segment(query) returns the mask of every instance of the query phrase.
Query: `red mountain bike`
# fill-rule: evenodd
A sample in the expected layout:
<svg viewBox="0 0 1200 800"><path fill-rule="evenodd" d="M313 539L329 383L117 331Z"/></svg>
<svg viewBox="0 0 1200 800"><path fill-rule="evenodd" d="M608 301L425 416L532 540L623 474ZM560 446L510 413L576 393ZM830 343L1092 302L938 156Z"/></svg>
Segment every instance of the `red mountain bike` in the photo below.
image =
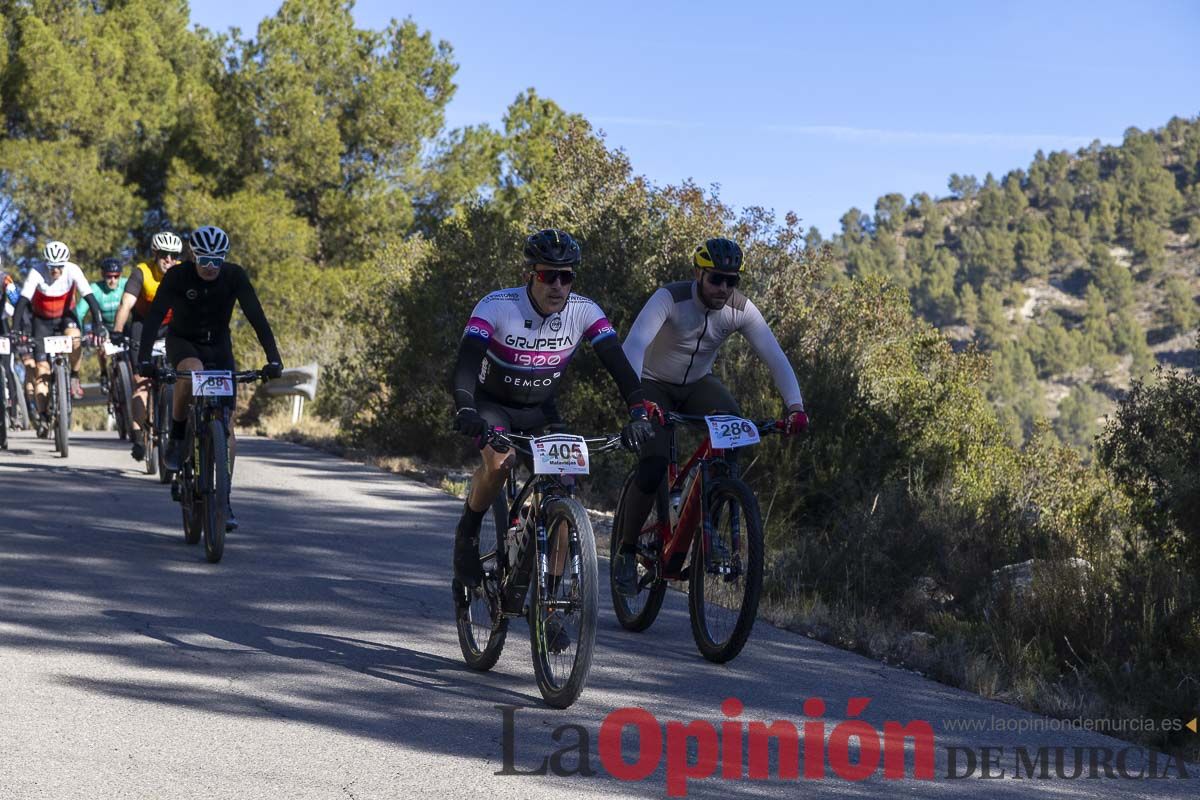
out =
<svg viewBox="0 0 1200 800"><path fill-rule="evenodd" d="M761 435L782 430L782 420L751 421L727 415L707 417L669 413L664 430L672 436L667 476L637 542L638 583L636 596L623 596L617 589L612 567L618 554L626 496L635 478L636 468L627 476L615 516L610 544L610 585L615 614L623 628L637 632L645 630L656 620L669 581L688 581L691 627L697 647L706 659L719 663L731 660L743 649L755 621L762 581L764 540L760 510L752 490L738 477L736 464L726 460L726 450L713 447L714 434L727 448L756 443ZM676 423L705 428L706 437L681 471L678 464L675 434Z"/></svg>

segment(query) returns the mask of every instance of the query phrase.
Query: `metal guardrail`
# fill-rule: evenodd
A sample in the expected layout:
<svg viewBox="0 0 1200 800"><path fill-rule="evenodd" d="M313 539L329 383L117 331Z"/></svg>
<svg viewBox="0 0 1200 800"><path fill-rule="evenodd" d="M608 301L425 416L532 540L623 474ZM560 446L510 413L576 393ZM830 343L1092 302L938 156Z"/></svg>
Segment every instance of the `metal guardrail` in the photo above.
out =
<svg viewBox="0 0 1200 800"><path fill-rule="evenodd" d="M268 396L292 396L292 423L298 423L303 413L304 400L315 400L319 377L319 365L315 362L304 366L285 369L281 377L267 382L263 387Z"/></svg>

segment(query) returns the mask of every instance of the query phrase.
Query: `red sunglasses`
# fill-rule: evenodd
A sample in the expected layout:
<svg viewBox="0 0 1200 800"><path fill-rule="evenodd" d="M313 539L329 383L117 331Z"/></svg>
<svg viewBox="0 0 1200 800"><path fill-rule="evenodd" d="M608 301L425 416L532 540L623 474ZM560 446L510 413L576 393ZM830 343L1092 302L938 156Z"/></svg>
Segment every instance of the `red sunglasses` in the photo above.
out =
<svg viewBox="0 0 1200 800"><path fill-rule="evenodd" d="M576 273L572 270L535 270L535 275L539 283L552 285L557 282L564 286L570 286L575 278Z"/></svg>

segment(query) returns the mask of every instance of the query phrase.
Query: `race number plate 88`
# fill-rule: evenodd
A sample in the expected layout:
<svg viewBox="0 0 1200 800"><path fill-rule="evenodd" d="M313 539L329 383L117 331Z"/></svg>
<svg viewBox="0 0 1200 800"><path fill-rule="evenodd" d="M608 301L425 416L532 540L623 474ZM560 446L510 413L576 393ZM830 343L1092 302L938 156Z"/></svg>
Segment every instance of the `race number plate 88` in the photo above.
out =
<svg viewBox="0 0 1200 800"><path fill-rule="evenodd" d="M709 430L712 446L717 449L729 449L753 445L760 442L760 436L757 428L751 421L732 415L715 415L705 417Z"/></svg>
<svg viewBox="0 0 1200 800"><path fill-rule="evenodd" d="M49 337L44 337L43 341L45 352L50 355L71 353L73 346L73 340L71 336L51 336Z"/></svg>
<svg viewBox="0 0 1200 800"><path fill-rule="evenodd" d="M233 380L231 371L195 371L191 373L193 394L197 396L216 396L221 397L233 395Z"/></svg>
<svg viewBox="0 0 1200 800"><path fill-rule="evenodd" d="M586 443L582 437L565 434L554 434L536 438L531 441L535 474L566 475L588 475L590 470L588 449Z"/></svg>

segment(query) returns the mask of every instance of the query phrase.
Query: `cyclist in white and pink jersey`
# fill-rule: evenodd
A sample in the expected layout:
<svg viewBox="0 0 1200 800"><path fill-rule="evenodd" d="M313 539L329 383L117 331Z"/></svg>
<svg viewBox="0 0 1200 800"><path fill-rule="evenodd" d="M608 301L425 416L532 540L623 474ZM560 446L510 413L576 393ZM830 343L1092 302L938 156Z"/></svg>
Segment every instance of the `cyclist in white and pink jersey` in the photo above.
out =
<svg viewBox="0 0 1200 800"><path fill-rule="evenodd" d="M50 386L50 363L44 347L44 336L71 335L74 346L69 356L72 396L79 398L83 396L78 374L81 351L79 324L74 313L75 295L77 291L88 304L91 312L95 338L100 339L106 330L100 305L81 269L71 261L69 248L63 242L51 241L44 248L47 276L33 268L28 272L14 315L15 320L25 322L24 308L31 308L31 328L20 328L19 333L32 336L33 352L25 356L26 377L25 388L27 395L34 398L39 416L37 427L39 436L47 436L48 426L46 415Z"/></svg>
<svg viewBox="0 0 1200 800"><path fill-rule="evenodd" d="M570 292L581 250L570 234L548 228L529 236L523 252L528 272L526 285L493 292L478 302L465 328L454 372L455 429L467 436L478 437L491 425L512 432L532 433L561 422L554 404L556 388L579 344L588 341L615 381L633 419L624 432L626 445L637 449L652 435L638 379L623 353L615 330L595 301ZM482 578L477 537L483 516L501 490L507 475L515 464L515 452L501 453L486 445L482 450L482 465L475 473L456 533L454 555L455 576L466 586L476 586Z"/></svg>

